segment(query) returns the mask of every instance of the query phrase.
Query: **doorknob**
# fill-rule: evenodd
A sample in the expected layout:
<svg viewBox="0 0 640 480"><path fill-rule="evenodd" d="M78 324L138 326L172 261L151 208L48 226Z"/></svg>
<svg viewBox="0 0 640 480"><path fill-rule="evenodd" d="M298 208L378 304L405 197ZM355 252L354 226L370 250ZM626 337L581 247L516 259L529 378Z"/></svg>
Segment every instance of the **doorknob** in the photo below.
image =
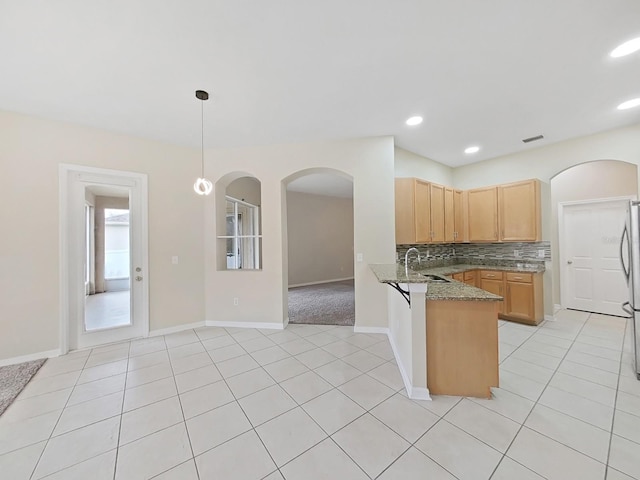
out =
<svg viewBox="0 0 640 480"><path fill-rule="evenodd" d="M141 276L136 276L135 279L137 281L142 281L143 277Z"/></svg>
<svg viewBox="0 0 640 480"><path fill-rule="evenodd" d="M568 264L572 264L573 263L572 260L568 260L567 263Z"/></svg>

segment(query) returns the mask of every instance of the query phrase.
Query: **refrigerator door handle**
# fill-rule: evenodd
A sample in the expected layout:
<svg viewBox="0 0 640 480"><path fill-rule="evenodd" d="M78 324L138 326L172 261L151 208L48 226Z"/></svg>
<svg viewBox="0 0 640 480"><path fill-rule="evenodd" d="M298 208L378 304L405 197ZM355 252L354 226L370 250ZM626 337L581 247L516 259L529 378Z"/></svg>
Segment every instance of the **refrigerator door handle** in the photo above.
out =
<svg viewBox="0 0 640 480"><path fill-rule="evenodd" d="M626 225L625 224L620 242L619 254L623 272L625 276L628 285L630 274L630 270L626 267L623 254L623 250L625 238L629 241L629 233Z"/></svg>
<svg viewBox="0 0 640 480"><path fill-rule="evenodd" d="M630 306L630 302L624 302L622 305L622 310L623 308L624 312L630 315L630 317L634 317L634 313Z"/></svg>

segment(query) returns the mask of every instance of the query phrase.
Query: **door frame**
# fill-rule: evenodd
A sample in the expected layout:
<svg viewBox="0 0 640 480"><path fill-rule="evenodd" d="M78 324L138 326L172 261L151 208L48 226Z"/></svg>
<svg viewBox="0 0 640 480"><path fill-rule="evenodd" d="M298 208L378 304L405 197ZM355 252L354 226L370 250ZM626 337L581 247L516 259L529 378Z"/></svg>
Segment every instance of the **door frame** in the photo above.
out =
<svg viewBox="0 0 640 480"><path fill-rule="evenodd" d="M70 213L73 208L73 198L70 191L74 182L70 180L72 175L87 174L113 179L114 177L129 181L133 180L137 182L140 194L140 237L142 245L139 263L148 280L149 271L148 248L148 178L146 174L135 172L107 169L62 163L59 166L59 300L60 304L59 313L59 342L61 355L68 353L71 341L70 336L77 333L70 328L72 323L70 298L73 292L80 286L84 287L84 278L73 279L71 272L77 271L77 261L70 251L70 240L72 224L70 217ZM143 281L141 287L141 318L134 320L139 323L144 337L149 335L149 281Z"/></svg>
<svg viewBox="0 0 640 480"><path fill-rule="evenodd" d="M572 201L564 201L558 203L558 258L559 260L558 271L560 283L560 304L562 308L568 308L566 301L568 276L565 269L567 257L565 245L564 228L564 222L565 208L578 205L599 205L609 203L614 203L623 202L631 200L636 200L636 196L630 194L629 196L609 197Z"/></svg>

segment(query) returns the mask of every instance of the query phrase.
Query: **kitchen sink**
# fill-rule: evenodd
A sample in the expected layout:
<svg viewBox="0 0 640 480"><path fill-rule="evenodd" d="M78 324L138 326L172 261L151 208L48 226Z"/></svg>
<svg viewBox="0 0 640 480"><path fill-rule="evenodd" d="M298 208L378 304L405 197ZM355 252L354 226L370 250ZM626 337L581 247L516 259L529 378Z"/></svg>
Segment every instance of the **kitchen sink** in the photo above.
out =
<svg viewBox="0 0 640 480"><path fill-rule="evenodd" d="M424 274L423 276L427 278L429 282L438 283L448 283L451 281L447 279L446 278L431 274Z"/></svg>

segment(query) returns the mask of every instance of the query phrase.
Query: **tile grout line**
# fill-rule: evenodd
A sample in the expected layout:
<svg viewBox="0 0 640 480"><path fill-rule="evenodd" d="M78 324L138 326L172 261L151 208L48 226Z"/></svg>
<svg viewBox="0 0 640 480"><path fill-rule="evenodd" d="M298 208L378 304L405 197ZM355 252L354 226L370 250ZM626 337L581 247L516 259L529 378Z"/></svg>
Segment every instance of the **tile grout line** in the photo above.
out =
<svg viewBox="0 0 640 480"><path fill-rule="evenodd" d="M539 395L531 409L521 424L520 427L507 447L503 456L496 466L490 478L494 475L502 461L507 455L517 437L525 426L525 424L538 404L540 399L548 387L550 383L568 354L570 350L585 327L591 317L591 314L589 314L578 331L571 344L567 349L565 354L560 361L553 374L549 379L544 388ZM565 444L534 430L537 433L546 437L590 458L593 458L581 452L580 452ZM534 471L537 475L542 475ZM511 460L518 462L510 457ZM523 465L526 468L531 469Z"/></svg>
<svg viewBox="0 0 640 480"><path fill-rule="evenodd" d="M614 428L617 409L617 402L620 384L620 378L622 371L622 359L624 355L624 343L626 335L627 335L629 322L627 321L625 324L625 328L623 336L623 342L622 347L620 353L620 362L618 376L618 381L616 387L616 391L614 399L614 405L612 418L611 423L611 427L609 439L609 443L607 451L605 473L604 480L607 480L609 469L609 463L614 433ZM633 321L633 316L630 320Z"/></svg>
<svg viewBox="0 0 640 480"><path fill-rule="evenodd" d="M64 412L68 405L68 403L78 383L77 383L94 349L92 348L86 358L83 366L78 377L75 382L65 404L60 413L56 422L51 431L44 447L42 451L39 456L38 460L35 464L29 478L32 479L38 466L40 463L48 445L59 422Z"/></svg>
<svg viewBox="0 0 640 480"><path fill-rule="evenodd" d="M124 385L119 422L117 438L116 439L116 456L113 467L113 480L116 480L117 469L118 461L120 453L120 443L119 445L122 429L122 423L124 411L124 406L126 395L126 391L128 372L128 368L130 359L131 347L131 342L129 342L129 349L127 357L127 368L125 372Z"/></svg>

